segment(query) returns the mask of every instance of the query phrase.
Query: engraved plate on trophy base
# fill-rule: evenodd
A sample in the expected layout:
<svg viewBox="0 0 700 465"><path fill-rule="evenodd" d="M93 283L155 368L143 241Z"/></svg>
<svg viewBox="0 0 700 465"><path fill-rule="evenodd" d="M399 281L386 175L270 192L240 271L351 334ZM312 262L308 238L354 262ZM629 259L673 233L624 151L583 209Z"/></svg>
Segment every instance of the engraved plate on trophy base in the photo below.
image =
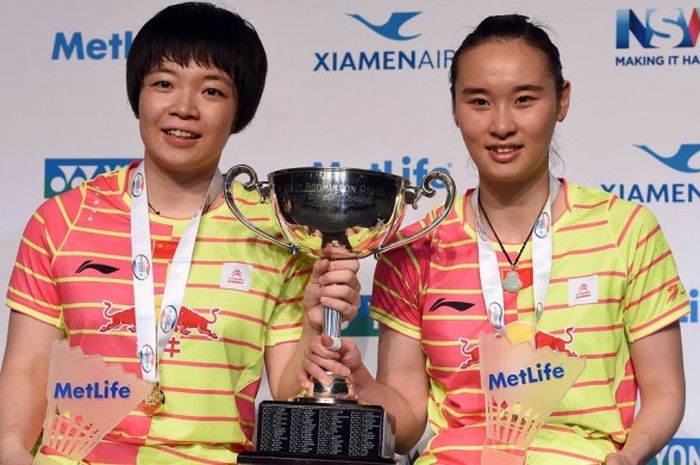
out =
<svg viewBox="0 0 700 465"><path fill-rule="evenodd" d="M362 405L353 402L333 403L325 403L302 399L291 402L264 401L259 406L256 439L257 452L239 454L239 464L329 464L333 463L374 464L393 464L393 433L386 414L380 406Z"/></svg>

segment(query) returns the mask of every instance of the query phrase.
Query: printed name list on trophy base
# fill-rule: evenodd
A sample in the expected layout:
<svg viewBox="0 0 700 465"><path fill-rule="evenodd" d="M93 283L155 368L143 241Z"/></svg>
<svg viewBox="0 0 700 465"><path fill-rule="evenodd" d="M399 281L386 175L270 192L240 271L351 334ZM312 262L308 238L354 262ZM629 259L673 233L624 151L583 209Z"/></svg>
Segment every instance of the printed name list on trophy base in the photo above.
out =
<svg viewBox="0 0 700 465"><path fill-rule="evenodd" d="M334 260L378 256L384 252L404 245L431 231L447 216L454 202L455 191L454 182L449 175L438 171L429 172L419 189L402 177L374 171L350 168L293 168L270 173L267 181L259 182L253 168L239 164L229 170L224 181L225 198L234 215L247 227L268 240L288 249L293 254L299 252L319 258ZM334 380L329 387L315 381L313 397L301 397L288 402L266 401L259 406L256 437L256 452L239 454L238 464L326 464L335 463L372 464L394 464L394 435L387 414L380 406L367 405L350 398L353 390L345 377L329 373ZM416 207L420 198L434 196L433 180L445 185L446 196L443 210L435 220L414 235L386 245L400 227L407 204ZM262 202L272 202L274 217L286 240L281 240L253 225L239 209L233 192L235 177L246 174L250 180L242 186L248 191L257 190ZM324 307L324 331L339 348L341 318L339 311Z"/></svg>

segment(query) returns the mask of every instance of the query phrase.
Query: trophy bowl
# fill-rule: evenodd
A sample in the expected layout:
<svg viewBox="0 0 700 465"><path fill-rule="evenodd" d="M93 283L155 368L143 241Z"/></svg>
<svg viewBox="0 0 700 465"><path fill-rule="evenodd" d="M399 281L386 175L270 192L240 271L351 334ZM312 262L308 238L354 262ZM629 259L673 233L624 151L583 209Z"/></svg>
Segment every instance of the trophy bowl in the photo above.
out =
<svg viewBox="0 0 700 465"><path fill-rule="evenodd" d="M256 172L248 165L238 165L231 168L225 177L225 198L234 215L245 225L270 241L289 249L292 253L301 252L320 258L336 259L361 258L374 254L376 258L384 252L401 246L429 232L446 216L454 201L454 183L450 176L440 171L431 171L425 178L421 188L413 186L407 180L399 176L375 171L352 168L295 168L276 171L269 174L267 181L259 182ZM250 180L243 186L248 190L257 190L262 202L271 201L275 212L275 218L286 240L282 241L255 226L239 210L232 192L232 183L240 174L246 174ZM436 191L431 185L432 181L442 182L447 188L445 207L440 217L413 236L385 245L390 240L401 225L408 204L416 208L421 197L432 197Z"/></svg>

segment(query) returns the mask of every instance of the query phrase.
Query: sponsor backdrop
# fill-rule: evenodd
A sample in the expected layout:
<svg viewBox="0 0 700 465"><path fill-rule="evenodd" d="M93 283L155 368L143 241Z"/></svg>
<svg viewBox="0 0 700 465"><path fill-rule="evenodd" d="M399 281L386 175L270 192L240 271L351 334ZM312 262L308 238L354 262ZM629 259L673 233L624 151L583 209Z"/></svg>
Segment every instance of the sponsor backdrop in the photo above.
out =
<svg viewBox="0 0 700 465"><path fill-rule="evenodd" d="M353 166L392 172L418 183L432 167L449 170L457 179L460 192L474 183L474 171L451 117L447 71L455 49L465 35L487 14L521 12L549 25L562 53L565 77L573 81L572 109L556 135L558 158L554 173L649 206L656 213L675 252L682 279L692 298L692 312L682 325L688 386L687 415L676 437L655 459L661 464L700 464L700 380L700 318L698 314L700 202L700 134L698 127L700 67L700 4L697 0L601 1L579 4L549 0L489 2L435 1L281 1L230 0L221 3L248 18L258 29L269 55L270 73L260 110L251 127L231 139L222 161L222 170L236 163L251 163L260 174L294 165ZM0 225L0 293L4 295L22 229L36 206L45 198L75 186L83 180L125 164L142 153L137 123L129 109L124 85L125 56L140 25L168 2L127 0L106 2L7 0L0 21L0 48L3 58L0 91L3 118L0 141L4 180L0 185L3 221ZM360 340L370 366L375 366L376 328L367 318L373 258L362 262L363 304L358 319L345 331ZM0 313L0 355L6 341L7 311ZM425 202L407 221L421 216L432 202Z"/></svg>

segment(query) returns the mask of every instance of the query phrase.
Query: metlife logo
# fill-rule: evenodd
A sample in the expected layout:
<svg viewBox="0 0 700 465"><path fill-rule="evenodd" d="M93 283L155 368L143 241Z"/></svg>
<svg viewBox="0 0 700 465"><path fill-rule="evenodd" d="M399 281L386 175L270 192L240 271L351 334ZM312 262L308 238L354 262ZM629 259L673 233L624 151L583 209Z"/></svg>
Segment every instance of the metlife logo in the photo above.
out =
<svg viewBox="0 0 700 465"><path fill-rule="evenodd" d="M615 65L619 67L664 66L700 66L700 55L697 47L700 34L700 7L688 9L663 7L665 8L629 9L623 9L617 10L616 21L616 49L618 53L615 57Z"/></svg>
<svg viewBox="0 0 700 465"><path fill-rule="evenodd" d="M81 183L101 174L112 171L128 164L135 158L73 158L69 159L45 158L44 193L44 197L49 198L78 186Z"/></svg>
<svg viewBox="0 0 700 465"><path fill-rule="evenodd" d="M623 183L615 184L601 184L601 188L624 199L641 203L692 203L700 200L700 187L695 183L691 182L683 183L651 183L647 184L637 183L627 184ZM634 145L639 151L653 158L662 164L668 169L685 174L695 174L700 173L700 144L681 144L673 155L660 153L650 145Z"/></svg>
<svg viewBox="0 0 700 465"><path fill-rule="evenodd" d="M369 169L395 175L401 176L408 180L415 186L421 186L426 175L433 169L449 174L452 163L448 162L441 166L434 166L429 157L412 157L408 155L401 156L399 163L392 159L388 159L370 163ZM329 166L333 168L338 168L342 166L339 161L332 161ZM316 160L313 164L314 167L324 167L323 163ZM435 181L435 188L444 188L443 184Z"/></svg>
<svg viewBox="0 0 700 465"><path fill-rule="evenodd" d="M430 49L414 47L410 47L414 40L422 36L420 19L421 12L392 12L387 19L370 18L356 13L346 13L347 20L354 20L358 26L358 33L373 34L388 42L385 48L369 50L348 49L346 50L318 51L314 53L314 72L373 71L410 71L428 69L442 69L449 68L455 51L451 49ZM410 45L397 46L402 43Z"/></svg>
<svg viewBox="0 0 700 465"><path fill-rule="evenodd" d="M697 289L693 288L688 290L688 294L690 301L690 311L687 315L680 319L681 324L696 324L700 323L699 306L699 299L700 291ZM700 465L700 462L697 464Z"/></svg>
<svg viewBox="0 0 700 465"><path fill-rule="evenodd" d="M51 55L51 59L55 61L65 60L66 61L76 60L80 61L87 60L99 61L104 60L117 60L126 59L133 41L133 31L126 31L122 33L113 33L106 37L90 37L86 36L81 32L66 32L60 31L55 33Z"/></svg>

